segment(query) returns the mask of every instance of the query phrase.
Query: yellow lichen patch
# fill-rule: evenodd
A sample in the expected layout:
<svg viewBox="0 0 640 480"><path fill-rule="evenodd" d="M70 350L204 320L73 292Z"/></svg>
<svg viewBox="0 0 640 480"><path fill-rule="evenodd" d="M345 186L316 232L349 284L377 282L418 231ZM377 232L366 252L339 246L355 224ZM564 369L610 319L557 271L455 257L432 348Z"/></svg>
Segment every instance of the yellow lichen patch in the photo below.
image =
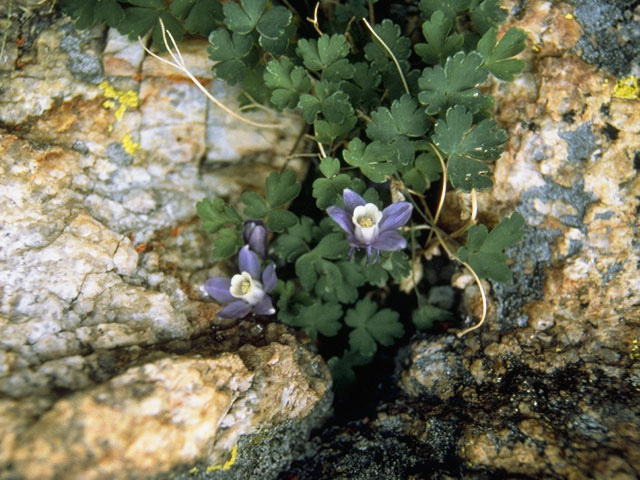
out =
<svg viewBox="0 0 640 480"><path fill-rule="evenodd" d="M134 155L136 151L140 148L140 145L139 145L132 139L130 134L126 134L122 139L121 142L123 146L125 151L130 155Z"/></svg>
<svg viewBox="0 0 640 480"><path fill-rule="evenodd" d="M615 86L614 90L613 97L632 100L635 100L639 98L640 89L638 85L638 79L635 75L632 75L619 79Z"/></svg>
<svg viewBox="0 0 640 480"><path fill-rule="evenodd" d="M101 82L98 86L103 92L103 95L108 99L103 102L103 107L109 109L115 108L117 104L118 107L115 113L116 120L120 120L128 108L137 108L139 105L138 93L133 90L119 90L113 87L107 80Z"/></svg>
<svg viewBox="0 0 640 480"><path fill-rule="evenodd" d="M574 19L574 15L571 13L566 13L565 16L565 18L570 20Z"/></svg>
<svg viewBox="0 0 640 480"><path fill-rule="evenodd" d="M115 113L115 116L116 120L120 120L124 114L127 108L127 106L126 105L121 103Z"/></svg>
<svg viewBox="0 0 640 480"><path fill-rule="evenodd" d="M233 449L232 447L230 458L222 465L208 466L206 470L207 472L211 472L219 470L229 470L233 465L236 461L237 457L238 446L234 445Z"/></svg>
<svg viewBox="0 0 640 480"><path fill-rule="evenodd" d="M192 475L194 475L199 472L199 471L198 467L194 467L190 469L189 472Z"/></svg>

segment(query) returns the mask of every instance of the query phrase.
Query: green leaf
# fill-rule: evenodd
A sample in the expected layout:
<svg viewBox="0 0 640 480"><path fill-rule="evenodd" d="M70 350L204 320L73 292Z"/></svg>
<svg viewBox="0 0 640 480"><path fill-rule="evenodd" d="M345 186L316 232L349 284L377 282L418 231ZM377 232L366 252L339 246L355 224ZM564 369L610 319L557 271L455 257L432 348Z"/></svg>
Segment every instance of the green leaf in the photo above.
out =
<svg viewBox="0 0 640 480"><path fill-rule="evenodd" d="M424 22L422 26L422 31L427 43L419 43L415 45L414 50L422 59L426 63L431 65L444 63L447 58L463 48L464 38L462 34L456 34L450 35L454 22L440 10L436 10L432 15L429 21Z"/></svg>
<svg viewBox="0 0 640 480"><path fill-rule="evenodd" d="M114 0L98 0L95 4L94 18L98 22L103 22L115 29L125 16L123 8Z"/></svg>
<svg viewBox="0 0 640 480"><path fill-rule="evenodd" d="M353 76L355 69L348 61L345 57L349 54L349 45L344 35L340 34L328 35L324 34L318 40L312 39L300 39L297 48L297 53L302 57L304 65L311 71L323 71L323 80L332 81L338 81L342 79L348 79Z"/></svg>
<svg viewBox="0 0 640 480"><path fill-rule="evenodd" d="M448 20L452 22L455 22L457 14L469 8L472 0L421 0L419 4L421 15L424 19L430 19L434 13L439 10L443 12Z"/></svg>
<svg viewBox="0 0 640 480"><path fill-rule="evenodd" d="M295 35L297 29L295 23L290 23L284 30L284 34L274 39L269 38L261 35L259 38L259 45L267 52L276 57L278 57L286 53L288 47L291 40Z"/></svg>
<svg viewBox="0 0 640 480"><path fill-rule="evenodd" d="M136 6L143 7L159 9L163 7L163 0L127 0L127 2L131 4Z"/></svg>
<svg viewBox="0 0 640 480"><path fill-rule="evenodd" d="M173 0L170 6L171 13L185 20L185 26L188 31L192 33L198 33L205 36L209 35L216 25L223 18L222 5L216 0Z"/></svg>
<svg viewBox="0 0 640 480"><path fill-rule="evenodd" d="M400 27L388 19L384 19L382 23L374 26L374 30L393 53L398 61L403 61L408 59L411 53L410 39L402 35ZM376 68L381 72L385 70L392 62L391 58L388 56L387 52L377 40L373 40L366 44L364 49L366 59Z"/></svg>
<svg viewBox="0 0 640 480"><path fill-rule="evenodd" d="M513 81L515 75L521 72L525 65L524 61L517 59L511 58L524 50L527 36L524 31L516 28L510 28L504 35L496 46L497 36L495 28L490 28L483 36L478 43L477 49L482 55L484 59L484 64L493 75L502 80L509 81Z"/></svg>
<svg viewBox="0 0 640 480"><path fill-rule="evenodd" d="M364 357L357 352L350 351L344 351L344 354L339 358L335 356L330 358L327 362L329 368L335 385L338 390L342 390L348 385L356 381L356 377L352 367L365 365L371 362L371 357Z"/></svg>
<svg viewBox="0 0 640 480"><path fill-rule="evenodd" d="M479 5L472 8L471 11L471 21L476 30L481 34L483 34L491 28L498 27L507 18L507 11L501 8L498 0L484 0Z"/></svg>
<svg viewBox="0 0 640 480"><path fill-rule="evenodd" d="M336 90L337 84L330 84L324 80L317 83L315 88L316 96L306 94L301 96L298 106L303 110L303 117L307 123L313 123L318 120L318 116L321 112L327 123L334 124L338 126L333 128L338 132L332 137L334 138L350 130L356 124L356 119L353 108L351 105L349 96L344 92ZM346 131L344 127L349 128Z"/></svg>
<svg viewBox="0 0 640 480"><path fill-rule="evenodd" d="M148 8L136 7L132 7L125 10L125 17L120 23L117 28L120 33L127 35L130 40L135 40L139 37L142 37L153 28L156 24L159 17L159 12Z"/></svg>
<svg viewBox="0 0 640 480"><path fill-rule="evenodd" d="M322 301L318 301L308 306L301 307L298 316L297 326L302 328L313 341L317 340L319 334L329 337L336 335L342 326L340 320L343 314L342 308L339 304L332 302L323 303Z"/></svg>
<svg viewBox="0 0 640 480"><path fill-rule="evenodd" d="M304 289L310 292L318 281L318 275L326 275L330 273L336 288L340 287L344 281L341 274L340 269L336 270L331 262L326 261L345 257L349 247L347 242L342 233L330 233L322 238L316 247L310 252L302 255L296 260L295 267L295 271Z"/></svg>
<svg viewBox="0 0 640 480"><path fill-rule="evenodd" d="M442 167L440 162L436 155L432 152L427 152L419 155L416 159L415 166L426 178L430 182L434 182L440 179L442 174Z"/></svg>
<svg viewBox="0 0 640 480"><path fill-rule="evenodd" d="M228 258L236 254L243 244L242 235L237 229L231 228L223 228L218 232L218 236L214 242L213 257L217 260Z"/></svg>
<svg viewBox="0 0 640 480"><path fill-rule="evenodd" d="M228 31L224 29L218 29L210 33L209 39L210 45L208 48L209 58L217 63L213 67L215 74L232 85L238 82L243 76L246 70L246 66L242 59L248 55L251 50L253 42L250 37L234 33L230 36Z"/></svg>
<svg viewBox="0 0 640 480"><path fill-rule="evenodd" d="M274 232L278 233L282 232L286 229L291 227L298 223L298 219L295 214L287 210L278 209L274 209L269 212L267 220L267 227Z"/></svg>
<svg viewBox="0 0 640 480"><path fill-rule="evenodd" d="M346 312L345 323L353 329L349 336L350 349L366 357L372 356L377 351L377 343L386 346L393 345L394 339L402 337L404 333L404 329L402 325L398 320L399 314L389 309L385 309L378 311L377 304L368 298L364 298L356 303L355 307Z"/></svg>
<svg viewBox="0 0 640 480"><path fill-rule="evenodd" d="M464 106L473 113L488 109L492 104L492 98L484 95L476 87L487 78L488 71L483 65L483 57L474 51L467 54L459 52L447 60L444 68L438 64L432 68L425 68L419 80L420 92L418 96L421 103L427 106L426 113L432 116L444 110L449 106L460 105Z"/></svg>
<svg viewBox="0 0 640 480"><path fill-rule="evenodd" d="M381 183L386 181L386 177L394 174L396 170L394 166L389 162L393 156L393 151L386 145L380 142L376 141L366 145L359 138L355 138L348 143L348 148L343 151L344 160L350 165L358 167L365 176L374 182Z"/></svg>
<svg viewBox="0 0 640 480"><path fill-rule="evenodd" d="M411 273L411 268L408 255L401 251L395 251L386 255L381 252L381 265L393 278L397 282L399 282Z"/></svg>
<svg viewBox="0 0 640 480"><path fill-rule="evenodd" d="M251 33L255 28L266 6L267 0L241 0L239 7L236 3L230 1L223 4L223 11L225 18L225 23L228 28L234 32L245 35Z"/></svg>
<svg viewBox="0 0 640 480"><path fill-rule="evenodd" d="M348 249L348 245L342 233L332 233L323 237L315 248L314 253L321 257L329 259L338 259L344 257Z"/></svg>
<svg viewBox="0 0 640 480"><path fill-rule="evenodd" d="M447 166L451 184L455 187L469 193L472 189L483 190L492 188L491 171L483 161L492 161L498 159L502 151L502 146L507 138L506 132L496 128L497 124L494 120L486 119L472 127L473 115L460 105L447 110L446 120L441 119L436 123L435 132L432 138L437 147L450 156Z"/></svg>
<svg viewBox="0 0 640 480"><path fill-rule="evenodd" d="M358 62L354 64L355 71L352 78L348 81L342 81L340 84L340 89L349 95L350 100L353 106L363 106L366 110L370 110L373 105L377 105L379 101L378 97L379 95L375 88L380 84L381 78L380 74L376 69L371 67L365 62Z"/></svg>
<svg viewBox="0 0 640 480"><path fill-rule="evenodd" d="M499 282L508 283L512 281L512 273L506 264L507 258L503 251L510 246L514 245L521 240L524 230L524 219L519 213L515 212L509 217L504 219L489 234L485 225L479 225L471 227L468 232L467 245L458 250L457 255L460 260L469 264L479 277L492 279Z"/></svg>
<svg viewBox="0 0 640 480"><path fill-rule="evenodd" d="M292 227L288 228L287 233L279 234L274 243L274 251L280 258L289 263L293 262L301 255L310 251L311 249L309 246L313 240L312 230L314 223L311 218L304 216L300 218L300 222Z"/></svg>
<svg viewBox="0 0 640 480"><path fill-rule="evenodd" d="M244 213L247 217L257 219L261 219L267 216L269 212L269 208L264 199L258 194L254 192L244 192L241 197L243 202L246 206Z"/></svg>
<svg viewBox="0 0 640 480"><path fill-rule="evenodd" d="M203 221L202 228L209 233L216 233L224 226L230 224L235 225L239 227L242 223L242 218L233 207L228 206L224 200L216 197L212 203L207 197L196 204L196 210L197 214Z"/></svg>
<svg viewBox="0 0 640 480"><path fill-rule="evenodd" d="M302 187L298 181L296 173L292 170L287 170L281 173L273 172L268 176L266 183L266 198L269 205L272 208L280 207L288 203L297 197Z"/></svg>
<svg viewBox="0 0 640 480"><path fill-rule="evenodd" d="M312 194L316 201L317 208L323 210L336 203L342 196L344 189L351 186L352 178L345 174L340 174L331 178L319 178L314 181L312 187L313 189Z"/></svg>
<svg viewBox="0 0 640 480"><path fill-rule="evenodd" d="M372 121L367 125L366 132L368 137L373 140L390 141L399 135L404 135L410 137L420 137L424 135L428 128L428 120L423 110L418 108L417 102L412 99L410 95L405 94L398 100L394 100L390 109L384 107L380 107L371 113Z"/></svg>
<svg viewBox="0 0 640 480"><path fill-rule="evenodd" d="M321 143L331 144L335 139L344 135L352 131L357 121L356 116L351 116L341 123L335 123L324 120L316 120L314 123L314 127L316 135L315 140Z"/></svg>
<svg viewBox="0 0 640 480"><path fill-rule="evenodd" d="M181 23L172 15L167 11L160 10L158 17L164 24L165 29L169 31L177 42L181 42L184 37L185 30ZM161 24L159 22L155 24L152 33L153 44L160 50L163 51L166 49L163 37ZM148 11L152 12L149 8Z"/></svg>
<svg viewBox="0 0 640 480"><path fill-rule="evenodd" d="M372 264L367 264L363 271L367 282L372 285L379 287L385 286L388 280L389 276L388 272L384 268L380 262ZM367 256L363 256L362 261L363 263Z"/></svg>
<svg viewBox="0 0 640 480"><path fill-rule="evenodd" d="M263 37L268 39L275 40L285 35L287 27L291 24L292 18L292 14L287 8L280 6L276 6L266 11L264 15L260 19L256 27L259 34Z"/></svg>
<svg viewBox="0 0 640 480"><path fill-rule="evenodd" d="M413 312L412 317L413 322L419 330L427 330L433 327L434 323L451 319L452 315L449 311L427 304L420 307Z"/></svg>
<svg viewBox="0 0 640 480"><path fill-rule="evenodd" d="M332 157L326 157L321 160L319 167L320 171L325 177L330 178L337 174L340 169L340 162L338 158Z"/></svg>
<svg viewBox="0 0 640 480"><path fill-rule="evenodd" d="M295 67L293 63L287 58L283 58L279 60L272 60L267 64L264 76L265 85L274 90L271 97L271 102L280 110L287 108L292 109L296 107L301 94L307 92L311 87L311 82L305 70L301 67Z"/></svg>

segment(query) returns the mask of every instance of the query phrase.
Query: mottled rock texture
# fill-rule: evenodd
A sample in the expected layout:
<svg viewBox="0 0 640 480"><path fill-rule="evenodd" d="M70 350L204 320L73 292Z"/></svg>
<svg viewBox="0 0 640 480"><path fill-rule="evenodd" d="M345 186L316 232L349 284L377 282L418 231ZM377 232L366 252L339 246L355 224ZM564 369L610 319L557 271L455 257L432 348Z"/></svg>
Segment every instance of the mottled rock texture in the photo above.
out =
<svg viewBox="0 0 640 480"><path fill-rule="evenodd" d="M486 325L460 339L452 334L419 336L398 356L396 374L397 399L380 405L370 420L357 421L321 434L316 454L280 478L296 475L300 480L393 478L402 479L637 479L640 473L640 245L638 238L640 199L640 101L614 97L616 78L606 71L581 60L586 42L596 47L607 40L581 27L586 10L614 8L623 12L621 18L639 18L638 2L575 2L575 6L558 2L501 2L513 13L506 27L517 26L527 31L526 72L512 84L497 82L490 87L496 99L498 121L510 133L506 151L494 167L496 188L479 196L479 217L491 226L515 209L524 215L527 225L524 240L509 252L515 281L510 285L489 285L492 298ZM464 293L465 309L478 318L482 308L478 289L472 285ZM466 199L451 197L443 223L452 227L460 223L460 206ZM628 69L610 69L621 74L638 71L637 50L625 57ZM629 25L603 15L610 32L629 32ZM638 42L638 33L628 42Z"/></svg>
<svg viewBox="0 0 640 480"><path fill-rule="evenodd" d="M222 195L236 202L241 191L262 189L267 174L283 165L299 132L300 122L261 111L246 114L254 120L281 126L270 131L247 127L211 106L189 80L146 55L139 44L128 42L115 32L96 28L80 32L53 7L17 2L0 67L0 432L0 478L51 479L153 478L190 471L212 478L227 478L231 471L271 479L296 451L292 447L259 465L255 455L274 447L266 439L303 444L310 428L327 410L328 371L320 359L306 350L281 326L257 323L225 324L215 320L218 307L204 293L203 281L219 272L212 266L210 239L200 231L194 203L206 196ZM185 61L207 87L232 108L238 108L235 92L212 80L204 42L194 40L183 45ZM302 173L302 165L295 161L289 163ZM241 436L261 433L250 441Z"/></svg>

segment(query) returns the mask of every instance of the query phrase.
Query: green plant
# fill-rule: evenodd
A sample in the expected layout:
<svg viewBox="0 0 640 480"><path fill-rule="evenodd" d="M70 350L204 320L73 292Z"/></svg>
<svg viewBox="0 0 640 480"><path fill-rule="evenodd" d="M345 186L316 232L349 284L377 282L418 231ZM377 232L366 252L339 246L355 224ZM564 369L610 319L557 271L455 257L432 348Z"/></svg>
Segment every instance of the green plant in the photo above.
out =
<svg viewBox="0 0 640 480"><path fill-rule="evenodd" d="M318 210L316 216L299 216L286 208L300 194L301 184L290 169L270 174L266 182L266 198L254 192L244 192L242 213L219 198L202 200L196 207L204 228L214 236L214 257L220 260L234 256L243 245L267 255L260 261L282 273L275 289L267 296L257 277L214 279L211 295L237 306L224 312L264 311L273 297L278 320L306 331L311 338L331 337L348 330L346 352L328 360L333 372L341 378L353 377L352 367L370 362L379 345L388 346L405 331L397 313L381 304L394 284L407 283L417 298L412 320L417 328L428 328L436 321L451 318L451 314L425 302L418 273L437 245L468 269L480 287L485 309L479 324L459 333L463 334L481 325L486 315L486 297L481 278L504 282L512 280L504 250L521 239L524 221L516 212L489 232L485 226L476 224L476 192L493 188L490 163L499 158L507 136L490 117L494 101L483 87L490 75L508 82L524 68L524 62L513 57L524 49L526 36L521 30L509 29L498 39L498 26L507 16L496 0L420 0L419 7L421 40L412 44L414 33L388 19L375 23L375 1L353 0L326 8L326 20L320 22L318 4L306 25L302 15L284 5L268 5L266 0L217 1L213 0L62 0L62 6L82 28L101 21L134 38L152 31L155 45L169 50L174 65L192 77L181 60L176 42L187 32L208 35L214 75L232 84L239 83L251 100L266 103L278 110L296 110L309 127L306 138L318 147L311 192ZM447 188L453 188L469 194L472 214L466 225L454 232L444 232L438 224ZM263 230L247 236L247 225ZM267 249L268 230L277 234ZM260 128L274 127L251 123Z"/></svg>

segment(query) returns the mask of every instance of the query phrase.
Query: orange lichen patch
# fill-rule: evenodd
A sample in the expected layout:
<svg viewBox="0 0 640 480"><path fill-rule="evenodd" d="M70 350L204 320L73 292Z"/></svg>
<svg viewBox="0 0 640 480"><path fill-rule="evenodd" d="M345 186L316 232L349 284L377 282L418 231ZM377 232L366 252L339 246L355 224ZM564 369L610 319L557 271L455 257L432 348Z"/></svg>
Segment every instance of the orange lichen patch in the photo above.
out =
<svg viewBox="0 0 640 480"><path fill-rule="evenodd" d="M134 247L136 252L138 253L142 253L146 251L148 247L146 243L142 243Z"/></svg>

